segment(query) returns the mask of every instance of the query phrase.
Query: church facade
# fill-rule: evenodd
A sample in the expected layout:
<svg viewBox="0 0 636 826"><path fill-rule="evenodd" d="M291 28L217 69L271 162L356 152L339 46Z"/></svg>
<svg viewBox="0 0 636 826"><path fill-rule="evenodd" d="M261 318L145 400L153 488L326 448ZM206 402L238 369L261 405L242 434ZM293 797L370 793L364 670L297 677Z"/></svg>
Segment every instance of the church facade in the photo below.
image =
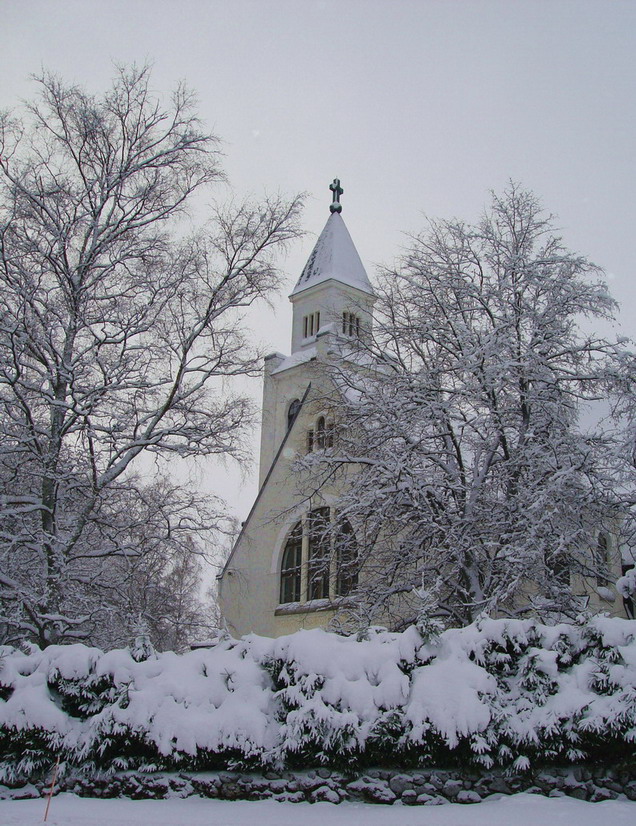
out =
<svg viewBox="0 0 636 826"><path fill-rule="evenodd" d="M329 400L333 390L324 367L334 356L346 358L347 344L370 333L375 295L364 267L343 220L339 200L342 191L337 180L330 187L334 193L331 214L291 294L293 312L291 354L273 353L265 359L258 495L218 580L219 606L230 633L236 636L248 633L277 636L306 628L325 627L349 604L358 579L355 531L346 520L339 522L334 506L339 490L326 484L312 490L311 477L298 470L298 460L312 452L333 446L334 424L330 417ZM621 599L614 588L597 588L597 583L578 578L572 590L583 596L589 610L633 617L633 605ZM621 576L620 558L614 530L599 532L612 581Z"/></svg>
<svg viewBox="0 0 636 826"><path fill-rule="evenodd" d="M339 197L342 192L337 179L331 187L334 197L329 218L291 294L293 309L291 355L275 353L265 359L259 475L259 493L219 578L219 605L231 634L256 633L273 637L305 628L322 627L330 621L356 585L355 538L351 525L346 521L327 531L337 517L333 505L338 491L323 485L318 493L303 487L301 476L292 469L296 460L310 452L328 447L333 443L333 424L327 402L329 389L322 365L332 353L352 339L369 334L375 295L364 267L342 217Z"/></svg>

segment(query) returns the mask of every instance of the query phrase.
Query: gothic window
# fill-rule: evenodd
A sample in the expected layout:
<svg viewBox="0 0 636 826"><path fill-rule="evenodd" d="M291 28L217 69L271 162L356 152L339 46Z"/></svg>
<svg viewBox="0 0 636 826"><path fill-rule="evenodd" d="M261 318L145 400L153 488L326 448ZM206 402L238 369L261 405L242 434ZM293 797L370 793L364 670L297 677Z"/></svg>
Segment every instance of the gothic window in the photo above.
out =
<svg viewBox="0 0 636 826"><path fill-rule="evenodd" d="M332 422L328 422L323 415L317 419L315 429L308 430L307 452L312 452L314 449L319 450L323 450L326 448L332 448L334 444L334 426Z"/></svg>
<svg viewBox="0 0 636 826"><path fill-rule="evenodd" d="M300 602L301 597L301 582L303 537L302 522L298 522L294 527L286 543L283 555L281 569L281 586L280 603Z"/></svg>
<svg viewBox="0 0 636 826"><path fill-rule="evenodd" d="M357 585L358 550L354 532L348 520L343 519L338 522L335 531L332 521L332 513L329 507L320 507L309 512L304 519L297 522L286 541L282 556L281 569L280 600L281 604L317 600L326 600L349 595Z"/></svg>
<svg viewBox="0 0 636 826"><path fill-rule="evenodd" d="M343 519L340 523L335 539L336 577L336 593L341 596L346 596L356 587L358 579L357 566L357 545L352 526L347 519Z"/></svg>
<svg viewBox="0 0 636 826"><path fill-rule="evenodd" d="M298 412L300 408L300 400L296 398L289 405L287 413L287 429L290 429Z"/></svg>
<svg viewBox="0 0 636 826"><path fill-rule="evenodd" d="M330 515L329 508L325 507L312 511L307 517L308 537L308 600L329 598L330 552Z"/></svg>
<svg viewBox="0 0 636 826"><path fill-rule="evenodd" d="M325 442L326 432L325 419L322 415L318 420L316 426L316 447L320 450L325 448Z"/></svg>
<svg viewBox="0 0 636 826"><path fill-rule="evenodd" d="M610 563L608 539L606 534L602 532L598 535L596 554L596 575L597 585L602 586L607 586L610 581Z"/></svg>

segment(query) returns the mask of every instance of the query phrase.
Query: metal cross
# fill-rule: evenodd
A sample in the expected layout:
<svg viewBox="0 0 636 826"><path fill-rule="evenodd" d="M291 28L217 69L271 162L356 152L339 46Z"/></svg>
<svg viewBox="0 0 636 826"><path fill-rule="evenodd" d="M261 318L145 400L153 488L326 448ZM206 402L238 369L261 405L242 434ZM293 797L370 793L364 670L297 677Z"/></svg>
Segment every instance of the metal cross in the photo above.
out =
<svg viewBox="0 0 636 826"><path fill-rule="evenodd" d="M332 213L336 212L340 213L342 210L342 206L340 202L340 197L344 191L340 184L340 180L336 177L333 182L329 187L333 194L333 200L330 206L330 212Z"/></svg>

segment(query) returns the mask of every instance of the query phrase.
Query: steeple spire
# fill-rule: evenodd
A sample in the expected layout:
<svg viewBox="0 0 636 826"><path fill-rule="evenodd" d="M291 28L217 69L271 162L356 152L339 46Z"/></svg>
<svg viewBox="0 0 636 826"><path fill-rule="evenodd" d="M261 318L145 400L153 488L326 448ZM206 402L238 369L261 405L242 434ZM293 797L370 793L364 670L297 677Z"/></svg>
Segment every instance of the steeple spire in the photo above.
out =
<svg viewBox="0 0 636 826"><path fill-rule="evenodd" d="M330 208L330 213L341 213L342 209L342 206L340 202L340 197L344 191L340 184L340 180L338 178L334 178L334 180L329 187L333 194L333 199Z"/></svg>

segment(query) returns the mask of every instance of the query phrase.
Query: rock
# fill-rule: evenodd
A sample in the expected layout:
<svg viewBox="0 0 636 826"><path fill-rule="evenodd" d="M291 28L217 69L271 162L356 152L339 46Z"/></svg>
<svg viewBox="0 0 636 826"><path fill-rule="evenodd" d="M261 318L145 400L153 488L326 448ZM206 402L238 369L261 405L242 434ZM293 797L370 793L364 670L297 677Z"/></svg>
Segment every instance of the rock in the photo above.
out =
<svg viewBox="0 0 636 826"><path fill-rule="evenodd" d="M566 788L566 793L568 796L583 800L587 800L588 795L587 789L583 786L570 786L572 785L564 787Z"/></svg>
<svg viewBox="0 0 636 826"><path fill-rule="evenodd" d="M512 791L509 785L502 777L498 776L494 776L488 785L491 793L499 793L508 795L512 793Z"/></svg>
<svg viewBox="0 0 636 826"><path fill-rule="evenodd" d="M557 786L557 779L553 776L545 773L541 773L535 776L535 785L540 788L544 792L548 792Z"/></svg>
<svg viewBox="0 0 636 826"><path fill-rule="evenodd" d="M368 802L373 802L391 804L398 798L386 782L382 780L364 777L360 779L352 782L347 785L347 792L355 797L361 798Z"/></svg>
<svg viewBox="0 0 636 826"><path fill-rule="evenodd" d="M225 800L238 800L242 798L243 794L243 789L235 782L227 782L222 784L218 792L218 797Z"/></svg>
<svg viewBox="0 0 636 826"><path fill-rule="evenodd" d="M299 791L294 792L286 792L283 794L276 796L276 799L281 802L300 803L306 800L304 793Z"/></svg>
<svg viewBox="0 0 636 826"><path fill-rule="evenodd" d="M449 802L446 798L440 795L435 795L423 804L426 805L443 805Z"/></svg>
<svg viewBox="0 0 636 826"><path fill-rule="evenodd" d="M446 780L445 776L443 779L439 774L432 773L429 780L430 784L434 787L437 792L442 789Z"/></svg>
<svg viewBox="0 0 636 826"><path fill-rule="evenodd" d="M626 796L629 800L636 800L636 781L632 781L625 784L623 791Z"/></svg>
<svg viewBox="0 0 636 826"><path fill-rule="evenodd" d="M450 799L455 799L462 790L463 792L463 782L458 780L452 779L448 779L444 784L442 791L445 796Z"/></svg>
<svg viewBox="0 0 636 826"><path fill-rule="evenodd" d="M406 789L402 794L401 798L402 802L406 805L415 805L417 801L418 797L418 793L413 789Z"/></svg>
<svg viewBox="0 0 636 826"><path fill-rule="evenodd" d="M298 790L312 791L324 785L323 779L317 776L315 772L311 771L304 775L298 775L295 780ZM288 788L291 788L291 784L288 784Z"/></svg>
<svg viewBox="0 0 636 826"><path fill-rule="evenodd" d="M411 777L402 774L398 774L390 778L388 784L390 788L397 796L401 796L406 790L413 790L413 781Z"/></svg>
<svg viewBox="0 0 636 826"><path fill-rule="evenodd" d="M597 802L605 800L614 799L618 798L618 793L612 790L606 788L600 787L595 787L588 799L593 802Z"/></svg>
<svg viewBox="0 0 636 826"><path fill-rule="evenodd" d="M40 791L32 784L27 784L17 788L11 788L4 786L0 787L0 799L22 800L25 799L40 798Z"/></svg>
<svg viewBox="0 0 636 826"><path fill-rule="evenodd" d="M185 798L192 795L194 790L191 782L187 779L180 777L172 777L169 779L170 793L170 797L176 797Z"/></svg>
<svg viewBox="0 0 636 826"><path fill-rule="evenodd" d="M219 774L219 778L222 783L228 783L238 781L240 774L236 773L223 772Z"/></svg>
<svg viewBox="0 0 636 826"><path fill-rule="evenodd" d="M477 803L481 802L482 798L479 794L472 790L461 789L456 797L456 802L466 804Z"/></svg>
<svg viewBox="0 0 636 826"><path fill-rule="evenodd" d="M337 792L326 785L324 785L314 790L310 794L310 802L328 802L333 804L337 804L341 802L341 797Z"/></svg>
<svg viewBox="0 0 636 826"><path fill-rule="evenodd" d="M330 778L332 775L332 771L326 768L319 768L316 772L316 773L320 778L325 779Z"/></svg>
<svg viewBox="0 0 636 826"><path fill-rule="evenodd" d="M425 782L421 783L415 783L415 790L419 796L420 795L425 794L431 796L436 794L437 790L433 784L429 782Z"/></svg>

